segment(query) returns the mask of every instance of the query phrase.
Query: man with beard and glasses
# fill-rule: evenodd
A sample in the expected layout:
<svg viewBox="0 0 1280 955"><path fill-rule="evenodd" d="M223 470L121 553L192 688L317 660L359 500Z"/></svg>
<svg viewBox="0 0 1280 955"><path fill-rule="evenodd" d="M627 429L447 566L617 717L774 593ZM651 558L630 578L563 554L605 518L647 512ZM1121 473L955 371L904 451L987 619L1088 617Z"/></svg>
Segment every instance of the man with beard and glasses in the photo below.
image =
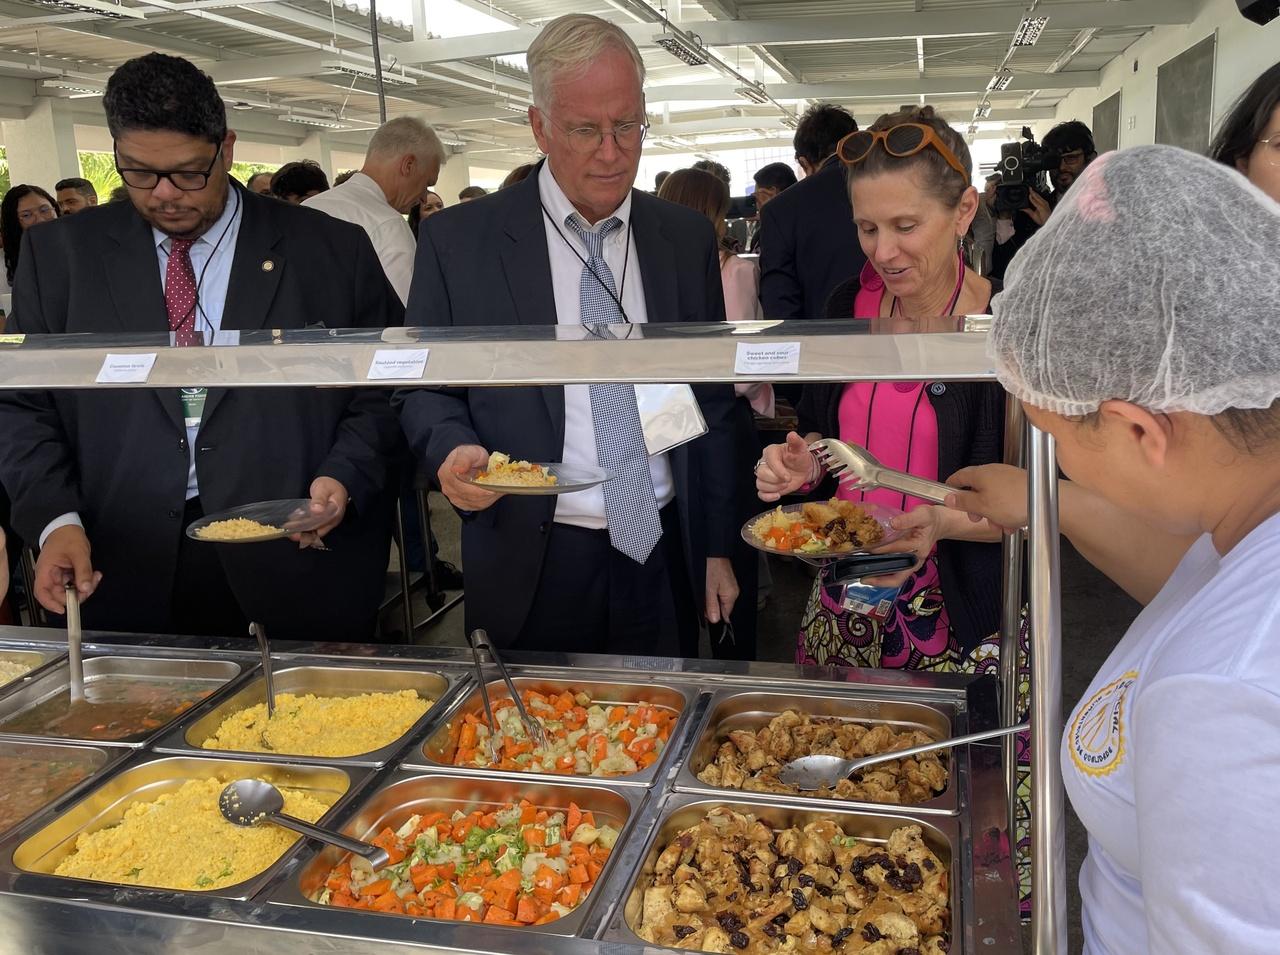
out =
<svg viewBox="0 0 1280 955"><path fill-rule="evenodd" d="M13 523L23 538L39 544L35 596L53 614L65 609L64 583L73 581L84 604L83 623L93 629L244 636L248 619L259 621L276 637L357 640L371 636L384 582L395 484L385 472L401 440L385 392L299 388L192 388L9 392L0 397L0 481L13 497ZM201 347L236 339L240 331L318 326L380 328L402 322L403 311L362 228L251 193L229 178L236 139L213 81L187 60L151 53L122 65L108 82L103 101L118 169L130 196L91 215L63 220L27 237L14 311L17 332L169 335L169 347ZM330 519L311 536L238 547L190 541L183 530L202 516L248 502L303 497ZM308 547L320 536L329 550Z"/></svg>
<svg viewBox="0 0 1280 955"><path fill-rule="evenodd" d="M1043 137L1042 146L1047 152L1059 154L1059 165L1048 173L1053 187L1053 204L1060 202L1070 187L1097 156L1096 149L1091 131L1087 125L1077 119L1057 124Z"/></svg>

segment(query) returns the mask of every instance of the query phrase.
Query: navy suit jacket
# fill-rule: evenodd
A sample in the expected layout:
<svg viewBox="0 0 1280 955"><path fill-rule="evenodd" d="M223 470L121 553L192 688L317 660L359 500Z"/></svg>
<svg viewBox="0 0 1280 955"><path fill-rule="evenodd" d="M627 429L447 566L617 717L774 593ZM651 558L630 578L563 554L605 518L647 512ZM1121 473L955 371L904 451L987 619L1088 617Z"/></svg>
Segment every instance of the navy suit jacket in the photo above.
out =
<svg viewBox="0 0 1280 955"><path fill-rule="evenodd" d="M540 167L519 184L430 217L422 223L406 321L409 326L455 327L558 324L538 179ZM555 462L563 453L565 418L562 386L402 390L393 398L411 447L433 478L454 447L474 443L522 459ZM506 496L488 510L464 517L462 544L467 591L466 627L483 627L500 646L516 639L533 603L556 498ZM707 219L690 209L633 190L631 225L644 286L648 322L724 322L723 295L714 232ZM710 433L670 452L686 562L694 595L701 601L707 556L728 556L734 539L731 418L734 398L728 385L694 387Z"/></svg>
<svg viewBox="0 0 1280 955"><path fill-rule="evenodd" d="M825 305L832 291L842 282L859 275L866 259L859 243L845 180L843 164L833 155L819 171L788 188L766 204L760 214L760 296L764 319L824 319Z"/></svg>

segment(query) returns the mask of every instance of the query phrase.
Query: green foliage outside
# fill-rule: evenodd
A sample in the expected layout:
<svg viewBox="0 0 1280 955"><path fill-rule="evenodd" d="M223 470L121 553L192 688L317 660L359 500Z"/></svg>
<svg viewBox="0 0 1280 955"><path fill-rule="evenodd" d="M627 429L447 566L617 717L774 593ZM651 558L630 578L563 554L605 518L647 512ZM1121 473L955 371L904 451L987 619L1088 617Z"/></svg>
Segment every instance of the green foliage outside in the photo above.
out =
<svg viewBox="0 0 1280 955"><path fill-rule="evenodd" d="M81 151L78 153L81 176L93 184L102 202L107 202L113 190L122 183L114 168L114 156L109 152ZM279 165L241 162L233 162L230 174L242 183L247 183L248 179L259 172L275 172ZM0 146L0 196L11 187L9 168L4 147ZM54 182L37 183L52 191Z"/></svg>

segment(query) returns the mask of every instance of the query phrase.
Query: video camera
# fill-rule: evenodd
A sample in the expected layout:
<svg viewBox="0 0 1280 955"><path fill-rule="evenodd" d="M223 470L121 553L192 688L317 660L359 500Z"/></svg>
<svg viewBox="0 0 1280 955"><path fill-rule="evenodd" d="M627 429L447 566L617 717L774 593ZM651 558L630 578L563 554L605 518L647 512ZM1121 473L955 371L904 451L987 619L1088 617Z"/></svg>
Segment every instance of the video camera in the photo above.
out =
<svg viewBox="0 0 1280 955"><path fill-rule="evenodd" d="M1035 142L1031 130L1024 126L1022 130L1023 141L1001 144L1001 160L996 168L1002 179L996 188L995 212L1015 212L1030 207L1030 190L1034 189L1048 200L1051 194L1048 182L1048 175L1059 168L1063 153L1047 150Z"/></svg>

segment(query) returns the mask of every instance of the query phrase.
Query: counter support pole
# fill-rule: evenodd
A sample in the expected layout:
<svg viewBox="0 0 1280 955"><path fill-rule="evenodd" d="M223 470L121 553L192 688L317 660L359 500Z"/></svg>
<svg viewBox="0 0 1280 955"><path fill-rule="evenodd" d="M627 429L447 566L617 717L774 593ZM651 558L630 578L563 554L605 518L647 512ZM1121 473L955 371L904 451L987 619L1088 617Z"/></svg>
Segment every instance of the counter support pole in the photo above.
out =
<svg viewBox="0 0 1280 955"><path fill-rule="evenodd" d="M1029 443L1029 538L1030 630L1033 642L1031 695L1032 771L1032 950L1035 955L1064 955L1067 951L1064 793L1059 759L1062 728L1061 629L1058 500L1055 447L1052 436L1031 427Z"/></svg>
<svg viewBox="0 0 1280 955"><path fill-rule="evenodd" d="M1002 536L1002 607L1000 652L1001 710L1001 725L1010 726L1019 723L1018 701L1019 675L1018 666L1019 636L1022 608L1025 534L1019 530ZM1026 419L1020 402L1010 394L1006 405L1004 463L1018 467L1026 467ZM1004 741L1004 763L1009 812L1009 831L1016 875L1017 803L1018 768L1017 763L1017 736L1008 736Z"/></svg>

